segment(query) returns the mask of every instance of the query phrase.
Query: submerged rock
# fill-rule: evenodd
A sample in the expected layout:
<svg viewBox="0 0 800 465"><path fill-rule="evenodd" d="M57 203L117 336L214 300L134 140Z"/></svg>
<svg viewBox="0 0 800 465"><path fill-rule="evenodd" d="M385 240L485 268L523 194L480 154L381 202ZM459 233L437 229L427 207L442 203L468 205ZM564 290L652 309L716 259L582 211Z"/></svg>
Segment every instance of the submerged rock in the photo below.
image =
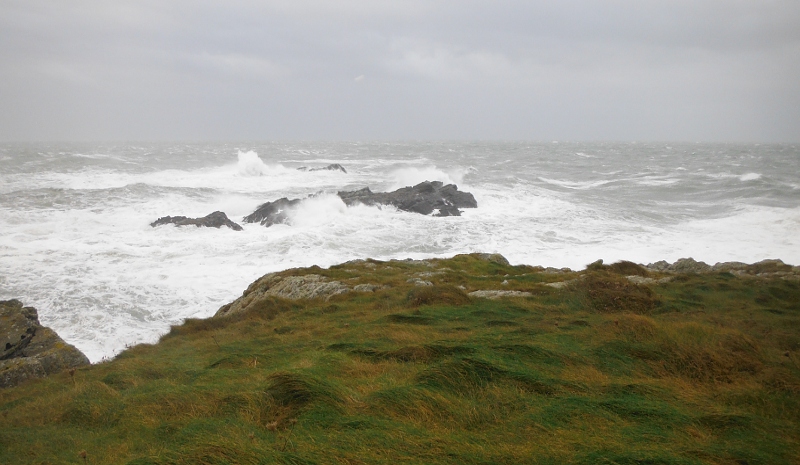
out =
<svg viewBox="0 0 800 465"><path fill-rule="evenodd" d="M337 163L338 164L331 164L327 166L323 167L311 168L305 167L305 166L297 168L298 171L307 171L311 172L318 171L340 171L344 173L347 173L346 169L341 165Z"/></svg>
<svg viewBox="0 0 800 465"><path fill-rule="evenodd" d="M387 193L374 193L368 187L355 191L338 192L339 197L349 206L360 203L366 205L392 205L400 210L435 216L460 216L461 212L458 208L477 208L477 203L471 193L458 191L457 185L451 184L446 185L438 181L426 181L411 187L406 187Z"/></svg>
<svg viewBox="0 0 800 465"><path fill-rule="evenodd" d="M0 357L0 388L14 386L30 379L42 377L59 372L65 369L74 368L89 364L88 358L73 346L66 343L51 329L40 325L36 308L26 307L18 300L0 301L0 347L2 351Z"/></svg>
<svg viewBox="0 0 800 465"><path fill-rule="evenodd" d="M193 225L199 227L212 227L219 228L222 226L226 226L234 230L239 231L243 229L240 225L230 220L224 212L216 211L202 218L190 218L183 216L168 216L160 218L151 224L151 227L167 224L174 224L177 226L182 226Z"/></svg>

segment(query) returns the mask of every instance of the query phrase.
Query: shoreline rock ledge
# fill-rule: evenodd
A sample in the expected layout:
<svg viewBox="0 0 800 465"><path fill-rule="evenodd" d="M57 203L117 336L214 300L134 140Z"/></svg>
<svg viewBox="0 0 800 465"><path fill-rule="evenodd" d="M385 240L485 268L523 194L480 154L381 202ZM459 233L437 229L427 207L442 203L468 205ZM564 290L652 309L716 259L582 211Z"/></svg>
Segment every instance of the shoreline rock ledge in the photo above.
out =
<svg viewBox="0 0 800 465"><path fill-rule="evenodd" d="M202 218L190 218L183 216L171 216L161 217L149 225L153 227L166 224L173 224L177 226L182 226L193 225L197 227L209 227L220 228L226 226L235 231L240 231L244 229L238 224L230 220L224 212L216 211Z"/></svg>
<svg viewBox="0 0 800 465"><path fill-rule="evenodd" d="M34 307L26 307L18 300L0 301L0 364L0 388L16 386L30 379L43 377L68 369L91 364L88 359L81 351L66 342L51 329L40 324L37 311Z"/></svg>

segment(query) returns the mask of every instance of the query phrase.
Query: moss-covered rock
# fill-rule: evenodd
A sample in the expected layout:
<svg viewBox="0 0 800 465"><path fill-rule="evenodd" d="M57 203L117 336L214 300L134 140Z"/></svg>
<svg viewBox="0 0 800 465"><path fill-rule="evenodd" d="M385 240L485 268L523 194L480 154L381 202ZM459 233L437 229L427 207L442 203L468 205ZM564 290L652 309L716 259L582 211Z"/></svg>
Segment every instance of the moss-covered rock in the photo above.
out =
<svg viewBox="0 0 800 465"><path fill-rule="evenodd" d="M18 300L0 301L0 347L2 351L0 358L0 388L14 386L33 378L39 378L68 369L90 364L88 358L73 346L66 343L51 329L41 325L35 308L25 306Z"/></svg>

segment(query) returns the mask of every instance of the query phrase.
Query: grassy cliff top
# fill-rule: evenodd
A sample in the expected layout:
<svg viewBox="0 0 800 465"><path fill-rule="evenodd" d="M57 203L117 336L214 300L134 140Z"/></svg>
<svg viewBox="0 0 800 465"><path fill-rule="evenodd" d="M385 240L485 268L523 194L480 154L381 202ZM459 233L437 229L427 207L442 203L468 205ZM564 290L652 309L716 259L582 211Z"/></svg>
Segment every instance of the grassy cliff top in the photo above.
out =
<svg viewBox="0 0 800 465"><path fill-rule="evenodd" d="M629 263L591 266L582 272L558 272L530 266L513 266L491 256L463 255L450 259L418 261L358 261L327 268L295 269L263 277L215 318L186 320L155 344L132 347L113 360L0 391L0 464L351 464L398 463L753 464L798 464L800 453L800 282L773 274L717 272L698 274L659 274ZM277 292L279 284L311 282L335 291L304 296Z"/></svg>

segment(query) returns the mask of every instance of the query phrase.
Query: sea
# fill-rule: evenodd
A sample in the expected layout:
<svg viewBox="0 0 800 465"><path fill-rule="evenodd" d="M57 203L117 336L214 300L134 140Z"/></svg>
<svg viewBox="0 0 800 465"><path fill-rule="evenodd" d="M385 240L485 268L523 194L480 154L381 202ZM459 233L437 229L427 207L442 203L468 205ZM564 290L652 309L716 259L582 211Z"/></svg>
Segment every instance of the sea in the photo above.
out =
<svg viewBox="0 0 800 465"><path fill-rule="evenodd" d="M16 298L38 309L40 320L96 362L108 359L131 345L153 342L185 318L211 317L221 306L239 297L249 284L268 272L314 265L325 267L355 259L422 259L474 252L502 253L511 263L580 270L597 259L643 263L691 257L712 264L725 261L755 262L769 257L800 265L800 145L611 142L599 143L551 141L543 142L346 142L196 143L41 143L0 145L0 300ZM452 183L473 194L479 206L456 217L434 217L373 206L345 206L335 192L369 187L374 192L389 191L428 180ZM268 227L240 222L262 203L283 198L309 198L290 214L290 223ZM220 210L245 229L149 226L162 215L201 217ZM309 170L340 163L347 171Z"/></svg>

